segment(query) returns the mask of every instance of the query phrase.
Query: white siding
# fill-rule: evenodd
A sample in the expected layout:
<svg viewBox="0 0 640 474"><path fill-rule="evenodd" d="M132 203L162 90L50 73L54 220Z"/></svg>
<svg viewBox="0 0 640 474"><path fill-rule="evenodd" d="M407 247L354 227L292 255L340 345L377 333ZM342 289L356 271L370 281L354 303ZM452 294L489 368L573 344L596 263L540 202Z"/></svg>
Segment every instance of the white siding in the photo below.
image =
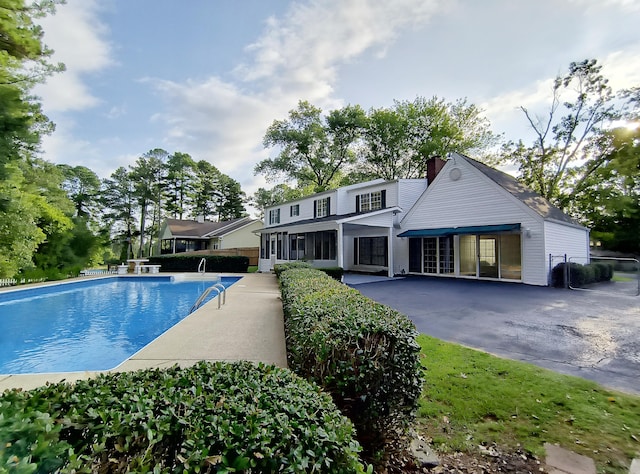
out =
<svg viewBox="0 0 640 474"><path fill-rule="evenodd" d="M338 193L337 214L342 215L352 213L356 211L355 200L355 196L362 193L380 190L383 189L388 189L387 186L391 185L392 187L396 184L392 182L387 182L381 179L380 179L370 181L344 187L337 189Z"/></svg>
<svg viewBox="0 0 640 474"><path fill-rule="evenodd" d="M392 226L393 222L393 215L391 211L387 211L376 215L359 218L355 220L352 220L344 224L346 225L351 224L367 226L384 227L386 232L388 228Z"/></svg>
<svg viewBox="0 0 640 474"><path fill-rule="evenodd" d="M256 221L248 225L221 237L221 249L226 249L248 247L259 247L260 243L260 236L255 234L252 232L260 229L264 226L261 221Z"/></svg>
<svg viewBox="0 0 640 474"><path fill-rule="evenodd" d="M397 206L398 186L398 181L392 181L390 182L384 182L373 185L349 190L340 196L339 209L339 214L348 214L356 212L356 196L365 193L377 192L382 190L386 191L385 203L385 207L392 207Z"/></svg>
<svg viewBox="0 0 640 474"><path fill-rule="evenodd" d="M405 213L409 211L425 190L427 187L427 179L401 179L398 184L398 196L396 205L402 209Z"/></svg>
<svg viewBox="0 0 640 474"><path fill-rule="evenodd" d="M523 230L522 241L523 252L522 259L522 281L533 285L547 285L547 278L544 251L544 227L542 217L529 208L474 167L463 160L450 159L431 185L401 222L403 230L432 228L513 224L520 223ZM460 179L452 180L449 174L452 168L460 169ZM399 249L403 256L406 251L407 257L399 258L397 263L407 265L408 251Z"/></svg>
<svg viewBox="0 0 640 474"><path fill-rule="evenodd" d="M289 202L266 208L264 218L265 227L270 227L269 222L269 211L271 210L280 209L280 220L279 224L272 224L273 226L287 224L314 218L314 202L318 199L330 198L330 214L336 214L337 204L337 191L334 190L329 192L317 194L300 200ZM299 216L291 216L291 206L299 204Z"/></svg>
<svg viewBox="0 0 640 474"><path fill-rule="evenodd" d="M394 267L393 269L394 275L407 273L409 269L408 265L409 263L409 239L403 238L398 238L397 236L401 231L394 229L393 235L394 237L393 247L394 257L393 259L394 263Z"/></svg>
<svg viewBox="0 0 640 474"><path fill-rule="evenodd" d="M589 231L584 228L579 228L549 221L545 221L545 246L547 258L547 268L549 264L548 256L563 256L566 254L567 258L571 258L574 262L582 264L588 263L589 259Z"/></svg>

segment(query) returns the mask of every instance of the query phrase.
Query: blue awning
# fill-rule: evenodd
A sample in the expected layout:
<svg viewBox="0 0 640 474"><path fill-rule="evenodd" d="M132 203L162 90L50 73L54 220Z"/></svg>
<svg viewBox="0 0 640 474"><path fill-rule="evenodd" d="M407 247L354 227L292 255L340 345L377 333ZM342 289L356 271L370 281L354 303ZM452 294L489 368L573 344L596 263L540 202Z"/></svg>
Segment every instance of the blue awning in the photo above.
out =
<svg viewBox="0 0 640 474"><path fill-rule="evenodd" d="M490 225L482 226L470 226L454 227L430 229L426 229L408 230L400 234L399 237L429 237L446 236L458 234L491 234L507 232L520 230L521 223L515 224Z"/></svg>

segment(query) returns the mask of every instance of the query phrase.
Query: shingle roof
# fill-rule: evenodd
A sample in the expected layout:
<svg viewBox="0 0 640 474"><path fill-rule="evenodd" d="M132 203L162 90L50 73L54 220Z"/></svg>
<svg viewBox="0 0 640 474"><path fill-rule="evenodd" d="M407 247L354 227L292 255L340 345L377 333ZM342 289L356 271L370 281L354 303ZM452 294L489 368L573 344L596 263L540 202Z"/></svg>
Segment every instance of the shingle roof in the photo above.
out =
<svg viewBox="0 0 640 474"><path fill-rule="evenodd" d="M576 225L580 225L579 223L561 210L553 205L550 201L520 182L510 175L463 155L455 153L453 155L459 156L467 161L473 166L493 181L537 213L544 218L568 223Z"/></svg>
<svg viewBox="0 0 640 474"><path fill-rule="evenodd" d="M221 227L219 227L205 234L206 237L212 237L221 236L227 234L245 226L256 221L256 219L252 219L248 217L243 218L235 219L223 222L220 224L225 224Z"/></svg>
<svg viewBox="0 0 640 474"><path fill-rule="evenodd" d="M167 224L173 236L178 237L207 238L226 234L252 222L254 220L246 217L218 222L200 222L192 220L167 219Z"/></svg>

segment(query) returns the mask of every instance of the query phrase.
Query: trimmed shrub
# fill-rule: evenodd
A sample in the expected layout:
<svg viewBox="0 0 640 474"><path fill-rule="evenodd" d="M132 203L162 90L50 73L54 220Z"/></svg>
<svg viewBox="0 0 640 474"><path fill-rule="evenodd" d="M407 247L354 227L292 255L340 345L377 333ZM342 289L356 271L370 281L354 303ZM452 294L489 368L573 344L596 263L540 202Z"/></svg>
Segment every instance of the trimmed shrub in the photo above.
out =
<svg viewBox="0 0 640 474"><path fill-rule="evenodd" d="M161 265L161 272L197 272L200 262L204 258L206 261L206 272L223 272L246 273L249 265L249 258L245 256L230 256L208 255L163 255L149 257L149 264L157 265Z"/></svg>
<svg viewBox="0 0 640 474"><path fill-rule="evenodd" d="M552 269L551 274L551 286L557 288L561 288L565 287L566 278L565 273L567 264L563 262L563 263L558 264Z"/></svg>
<svg viewBox="0 0 640 474"><path fill-rule="evenodd" d="M229 364L201 362L192 367L108 374L73 384L59 383L24 392L16 390L6 391L0 398L0 468L15 472L191 472L322 472L353 473L364 472L358 459L359 445L353 438L353 425L339 412L329 397L316 387L285 369L246 362Z"/></svg>
<svg viewBox="0 0 640 474"><path fill-rule="evenodd" d="M335 280L341 282L344 274L344 269L341 267L327 267L323 268L317 268L321 271L325 273L331 277Z"/></svg>
<svg viewBox="0 0 640 474"><path fill-rule="evenodd" d="M602 281L602 267L594 263L590 263L592 264L585 265L590 268L593 278L593 282L598 282Z"/></svg>
<svg viewBox="0 0 640 474"><path fill-rule="evenodd" d="M303 261L290 261L290 262L279 264L274 264L274 272L277 277L280 278L281 273L287 270L297 268L309 268L309 269L313 268L312 265L307 262Z"/></svg>
<svg viewBox="0 0 640 474"><path fill-rule="evenodd" d="M613 266L605 263L592 263L585 265L571 262L569 264L562 262L552 269L552 286L557 287L564 287L566 279L565 272L568 264L568 270L570 282L570 286L574 288L580 288L590 284L605 281L610 281L613 276Z"/></svg>
<svg viewBox="0 0 640 474"><path fill-rule="evenodd" d="M342 412L352 420L356 428L358 438L368 459L383 450L387 441L405 432L411 423L422 390L423 384L415 326L408 318L395 310L366 298L356 290L337 282L325 274L315 269L303 268L284 271L280 275L289 366L298 374L316 383L330 394Z"/></svg>
<svg viewBox="0 0 640 474"><path fill-rule="evenodd" d="M600 279L597 281L609 281L613 278L614 268L612 264L603 262L597 262L592 264L599 269L599 273Z"/></svg>

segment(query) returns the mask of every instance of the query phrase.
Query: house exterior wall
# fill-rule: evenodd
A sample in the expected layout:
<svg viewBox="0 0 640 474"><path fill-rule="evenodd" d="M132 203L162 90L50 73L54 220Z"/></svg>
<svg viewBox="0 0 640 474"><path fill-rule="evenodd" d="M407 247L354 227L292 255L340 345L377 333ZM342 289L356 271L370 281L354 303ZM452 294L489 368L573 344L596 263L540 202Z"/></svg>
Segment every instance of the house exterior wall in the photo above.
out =
<svg viewBox="0 0 640 474"><path fill-rule="evenodd" d="M399 185L397 188L397 201L396 205L402 209L404 216L409 211L427 188L427 179L415 179L411 180L407 179L403 179L399 181Z"/></svg>
<svg viewBox="0 0 640 474"><path fill-rule="evenodd" d="M586 229L578 228L554 222L548 221L545 224L545 251L547 256L551 255L557 257L566 255L571 261L582 264L588 263L590 254L589 245L589 233ZM547 257L547 269L550 270L549 265L549 260ZM560 259L555 259L556 263Z"/></svg>
<svg viewBox="0 0 640 474"><path fill-rule="evenodd" d="M388 267L383 266L361 265L356 264L355 257L354 238L365 237L389 237L389 230L391 219L388 212L385 218L375 219L368 220L370 226L351 226L345 225L343 233L343 268L347 271L357 271L376 272L388 269ZM394 246L397 239L392 238L392 243ZM377 221L377 225L372 224Z"/></svg>
<svg viewBox="0 0 640 474"><path fill-rule="evenodd" d="M496 184L489 178L464 160L449 160L438 176L401 223L403 230L412 229L513 224L520 223L522 229L528 229L522 236L522 281L533 285L547 285L547 277L544 254L545 243L543 218ZM408 265L408 243L397 247L396 263ZM453 179L451 174L453 167L460 170L459 179Z"/></svg>
<svg viewBox="0 0 640 474"><path fill-rule="evenodd" d="M392 188L394 184L393 182L387 182L381 179L377 179L340 188L337 191L337 196L336 213L342 215L356 212L355 196L362 193Z"/></svg>
<svg viewBox="0 0 640 474"><path fill-rule="evenodd" d="M356 197L364 193L368 193L381 191L385 192L385 207L393 207L397 205L397 193L398 183L394 181L390 182L386 182L360 187L355 187L346 191L340 196L339 207L340 214L347 214L357 212L356 205Z"/></svg>
<svg viewBox="0 0 640 474"><path fill-rule="evenodd" d="M411 239L397 237L403 232L410 230L517 224L520 230L497 232L498 238L485 237L491 229L479 234L477 244L486 251L490 241L495 240L496 257L491 260L477 258L477 271L485 278L518 278L516 265L520 264L520 282L535 285L548 285L549 269L549 254L566 254L570 257L588 258L589 241L588 230L571 224L548 220L508 191L505 184L499 184L463 157L453 155L428 187L426 179L389 181L377 180L341 188L265 209L265 225L263 231L268 234L271 227L274 233L285 234L315 232L326 230L336 231L337 260L315 260L310 263L319 266L341 265L345 270L360 271L386 271L391 275L409 273ZM387 237L389 241L388 266L360 265L356 263L354 237ZM385 191L384 207L386 211L357 215L356 196L377 191ZM451 241L455 271L443 273L443 276L461 276L460 255L461 237L454 232ZM330 197L330 215L335 218L314 221L314 201ZM277 262L272 255L261 256L259 271L269 271L274 264L287 261L285 251ZM519 231L520 261L515 263L501 259L511 251L517 252L517 240L505 237ZM280 208L280 221L269 225L269 210ZM298 216L290 216L291 205L299 206ZM380 247L376 248L375 261L381 261ZM497 266L495 275L490 271Z"/></svg>
<svg viewBox="0 0 640 474"><path fill-rule="evenodd" d="M227 234L220 238L219 239L219 249L227 249L249 247L259 247L260 243L260 237L253 232L260 230L263 226L263 222L256 220L250 224Z"/></svg>
<svg viewBox="0 0 640 474"><path fill-rule="evenodd" d="M330 207L329 214L336 214L337 189L323 193L319 193L309 197L272 206L265 208L264 219L264 227L288 224L310 219L314 219L314 204L317 199L330 198ZM280 209L280 219L279 223L270 224L269 220L270 216L270 211ZM298 206L298 216L291 216L291 206Z"/></svg>

